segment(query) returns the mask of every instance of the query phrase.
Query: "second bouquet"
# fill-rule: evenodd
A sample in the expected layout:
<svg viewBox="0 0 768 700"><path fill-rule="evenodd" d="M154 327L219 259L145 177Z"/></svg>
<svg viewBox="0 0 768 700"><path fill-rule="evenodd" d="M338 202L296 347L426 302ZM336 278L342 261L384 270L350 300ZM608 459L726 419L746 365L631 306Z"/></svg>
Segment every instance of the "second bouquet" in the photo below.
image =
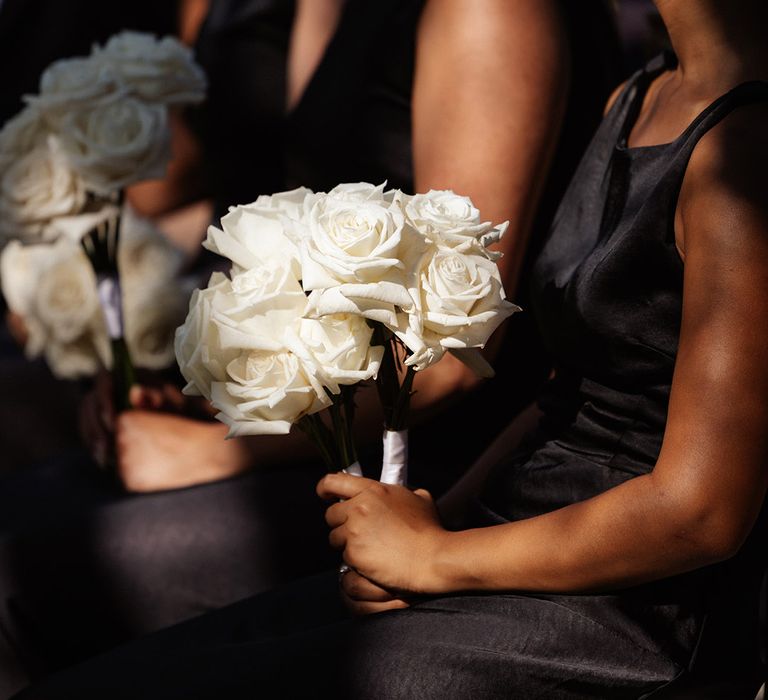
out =
<svg viewBox="0 0 768 700"><path fill-rule="evenodd" d="M485 377L494 373L479 353L496 327L520 308L506 299L496 262L498 255L488 248L501 238L506 227L484 222L469 199L444 190L412 195L366 183L342 183L328 192L317 193L304 188L260 197L250 204L233 206L218 227L210 226L204 247L231 261L229 275L214 272L207 287L193 293L185 323L176 332L175 350L180 369L188 383L185 393L205 396L218 411L217 418L229 426L229 436L287 433L295 426L311 435L329 469L359 473L354 428L355 391L375 381L384 414L382 482L407 484L408 412L415 374L435 364L449 351Z"/></svg>

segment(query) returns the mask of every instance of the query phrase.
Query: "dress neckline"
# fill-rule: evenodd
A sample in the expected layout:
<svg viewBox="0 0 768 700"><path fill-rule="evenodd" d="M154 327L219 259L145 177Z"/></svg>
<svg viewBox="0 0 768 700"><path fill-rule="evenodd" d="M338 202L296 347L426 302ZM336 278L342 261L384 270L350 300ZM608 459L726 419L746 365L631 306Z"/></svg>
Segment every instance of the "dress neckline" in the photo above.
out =
<svg viewBox="0 0 768 700"><path fill-rule="evenodd" d="M664 73L675 68L677 64L677 57L669 50L665 50L646 66L644 70L639 74L634 86L636 92L632 95L626 114L615 148L618 152L630 155L646 153L654 154L663 152L685 141L698 126L721 103L734 93L746 89L751 85L768 85L765 81L753 80L740 83L730 89L704 107L680 134L672 140L664 143L635 146L628 146L628 138L638 119L647 92L654 80Z"/></svg>
<svg viewBox="0 0 768 700"><path fill-rule="evenodd" d="M662 151L679 142L689 131L693 127L693 122L676 138L668 142L638 146L628 146L628 139L639 117L644 100L651 85L659 76L675 67L677 63L676 57L671 51L665 50L648 64L638 75L633 87L635 92L631 97L615 148L619 152L630 154L632 153Z"/></svg>

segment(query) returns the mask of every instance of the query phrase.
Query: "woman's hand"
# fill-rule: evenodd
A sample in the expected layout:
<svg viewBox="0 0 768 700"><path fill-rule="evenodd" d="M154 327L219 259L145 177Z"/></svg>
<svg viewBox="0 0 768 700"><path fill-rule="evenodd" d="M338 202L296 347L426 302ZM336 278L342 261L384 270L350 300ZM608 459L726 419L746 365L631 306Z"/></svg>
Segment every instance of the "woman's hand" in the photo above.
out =
<svg viewBox="0 0 768 700"><path fill-rule="evenodd" d="M387 591L417 593L429 592L434 574L432 567L446 532L440 524L436 507L430 494L423 490L412 491L404 487L384 484L374 480L338 473L326 475L318 484L317 493L324 499L345 499L330 506L326 512L326 521L332 529L329 538L331 545L343 552L344 561L362 576ZM361 597L369 589L353 577L348 585L352 587L359 585Z"/></svg>
<svg viewBox="0 0 768 700"><path fill-rule="evenodd" d="M93 387L81 400L79 415L79 426L81 438L95 461L102 467L106 465L112 452L115 439L115 417L111 376L108 371L102 371L96 377ZM148 384L136 384L130 389L129 401L132 408L145 410L189 415L199 417L203 413L192 399L183 395L177 386L165 381L153 381L149 377Z"/></svg>
<svg viewBox="0 0 768 700"><path fill-rule="evenodd" d="M194 398L183 395L177 386L166 381L152 381L131 387L129 398L132 409L116 415L113 406L111 377L106 371L97 376L93 389L82 399L80 410L80 431L82 439L95 461L104 468L112 458L116 461L117 474L128 491L145 492L179 488L231 476L247 468L248 459L241 444L225 444L226 427L210 419L210 410Z"/></svg>
<svg viewBox="0 0 768 700"><path fill-rule="evenodd" d="M376 584L350 568L347 572L340 575L340 584L342 599L349 610L356 615L370 614L408 607L409 602L395 593Z"/></svg>
<svg viewBox="0 0 768 700"><path fill-rule="evenodd" d="M249 465L248 455L237 440L225 440L227 427L219 422L203 421L169 413L141 410L128 410L117 416L115 435L118 474L126 489L135 492L150 492L191 486L233 476L245 470Z"/></svg>

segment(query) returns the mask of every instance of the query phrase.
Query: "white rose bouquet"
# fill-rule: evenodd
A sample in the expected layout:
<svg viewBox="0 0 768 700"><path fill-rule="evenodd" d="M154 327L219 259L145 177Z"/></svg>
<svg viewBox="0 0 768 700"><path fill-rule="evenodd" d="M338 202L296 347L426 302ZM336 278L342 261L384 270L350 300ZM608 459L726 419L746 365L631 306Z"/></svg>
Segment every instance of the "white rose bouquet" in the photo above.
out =
<svg viewBox="0 0 768 700"><path fill-rule="evenodd" d="M13 240L0 252L0 277L2 292L10 310L21 318L26 332L25 353L30 359L43 356L53 375L63 380L94 376L101 368L111 369L113 362L107 325L112 320L104 314L99 301L96 274L82 247L76 240L61 235L55 242L25 245ZM175 359L173 343L174 331L185 318L189 297L197 281L181 274L183 256L150 221L139 216L126 205L123 214L123 240L118 255L125 298L125 340L134 364L141 368L160 370L172 367Z"/></svg>
<svg viewBox="0 0 768 700"><path fill-rule="evenodd" d="M233 207L221 222L223 228L210 227L204 247L232 261L230 276L219 274L193 296L186 322L176 333L176 355L182 373L188 381L185 391L206 396L219 411L218 418L230 426L230 435L288 432L295 423L314 436L331 468L356 469L352 426L355 388L375 378L385 415L384 452L381 480L390 483L406 482L408 409L414 375L451 352L486 377L494 374L479 352L498 325L520 308L506 300L496 263L498 255L487 249L507 228L483 222L470 200L445 190L412 196L366 183L344 183L325 193L314 193L304 188L259 198L250 204ZM330 429L317 414L330 407Z"/></svg>
<svg viewBox="0 0 768 700"><path fill-rule="evenodd" d="M133 371L130 354L122 332L132 323L123 320L122 286L118 271L123 189L133 183L163 176L170 158L169 107L203 101L206 88L206 77L193 59L191 50L173 37L158 38L129 30L112 37L103 46L95 45L88 56L63 59L52 63L41 76L38 94L25 96L26 107L0 130L0 248L12 239L26 245L55 242L63 235L80 242L95 273L96 297L104 312L106 328L110 337L116 409L125 408ZM63 243L54 249L53 259L72 248ZM35 260L47 257L38 249ZM12 248L14 257L23 254L16 248Z"/></svg>

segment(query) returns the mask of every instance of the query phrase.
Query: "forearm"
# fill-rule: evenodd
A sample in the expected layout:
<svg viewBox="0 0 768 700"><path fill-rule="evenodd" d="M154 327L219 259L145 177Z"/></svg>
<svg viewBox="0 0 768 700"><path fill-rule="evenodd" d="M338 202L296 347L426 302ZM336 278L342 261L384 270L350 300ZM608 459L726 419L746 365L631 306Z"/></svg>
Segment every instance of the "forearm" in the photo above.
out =
<svg viewBox="0 0 768 700"><path fill-rule="evenodd" d="M424 567L425 579L415 585L421 592L438 593L465 590L515 590L561 592L584 592L630 586L684 572L721 560L732 554L732 544L717 536L715 523L709 521L705 509L693 516L674 498L660 488L651 474L631 480L596 497L536 517L493 527L438 534L433 559Z"/></svg>

